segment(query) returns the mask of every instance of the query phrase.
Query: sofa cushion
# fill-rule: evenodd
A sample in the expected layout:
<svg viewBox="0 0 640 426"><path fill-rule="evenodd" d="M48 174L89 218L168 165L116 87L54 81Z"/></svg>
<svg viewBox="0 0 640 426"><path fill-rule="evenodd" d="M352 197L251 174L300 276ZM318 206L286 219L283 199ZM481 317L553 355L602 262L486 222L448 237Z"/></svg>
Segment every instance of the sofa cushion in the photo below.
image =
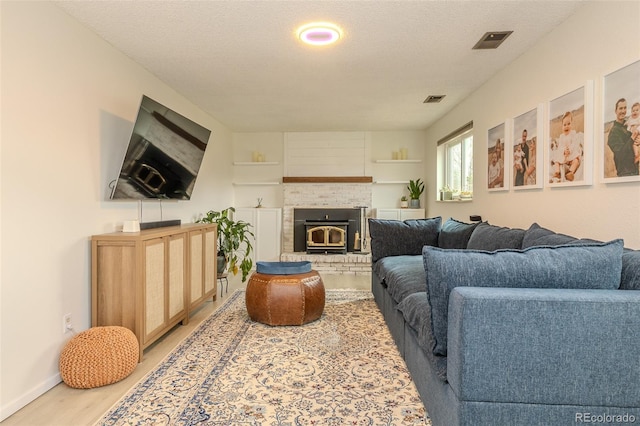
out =
<svg viewBox="0 0 640 426"><path fill-rule="evenodd" d="M379 278L382 284L386 287L386 279L388 272L394 268L409 262L416 257L421 258L421 256L409 255L402 255L400 256L395 256L385 257L380 259L372 264L372 270Z"/></svg>
<svg viewBox="0 0 640 426"><path fill-rule="evenodd" d="M382 275L378 274L379 277L384 276L384 281L387 291L393 300L397 303L401 302L404 298L413 293L426 291L425 282L426 279L422 256L417 255L411 256L393 256L381 259L378 263L383 263L383 268Z"/></svg>
<svg viewBox="0 0 640 426"><path fill-rule="evenodd" d="M624 250L622 257L622 267L620 289L627 290L640 290L640 250Z"/></svg>
<svg viewBox="0 0 640 426"><path fill-rule="evenodd" d="M579 239L575 237L555 232L546 228L542 227L538 223L534 223L525 231L522 243L522 247L523 249L535 246L553 246L571 244L596 243L600 243L600 241L589 239Z"/></svg>
<svg viewBox="0 0 640 426"><path fill-rule="evenodd" d="M456 220L450 217L442 226L438 239L438 247L446 249L465 249L474 230L478 225L478 223L467 223Z"/></svg>
<svg viewBox="0 0 640 426"><path fill-rule="evenodd" d="M618 239L607 243L557 246L553 247L542 246L519 250L478 251L474 250L444 250L439 248L425 247L422 252L426 274L427 292L431 310L433 334L436 341L434 354L446 356L447 326L449 294L453 288L464 286L487 287L593 289L615 289L619 288L622 265L623 241Z"/></svg>
<svg viewBox="0 0 640 426"><path fill-rule="evenodd" d="M435 346L435 340L433 336L429 302L425 291L414 293L408 296L401 302L397 305L397 309L401 312L408 326L416 332L418 344L420 346L434 368L438 377L443 381L447 380L446 374L447 366L447 358L433 353Z"/></svg>
<svg viewBox="0 0 640 426"><path fill-rule="evenodd" d="M517 228L500 227L486 223L480 223L473 231L468 242L467 249L482 250L491 251L501 249L521 249L525 230Z"/></svg>
<svg viewBox="0 0 640 426"><path fill-rule="evenodd" d="M375 262L380 259L388 256L409 255L421 255L423 246L427 245L434 246L438 246L438 236L441 226L442 221L441 217L437 217L426 219L413 219L402 221L378 219L369 219L369 230L371 238L371 245L372 261Z"/></svg>

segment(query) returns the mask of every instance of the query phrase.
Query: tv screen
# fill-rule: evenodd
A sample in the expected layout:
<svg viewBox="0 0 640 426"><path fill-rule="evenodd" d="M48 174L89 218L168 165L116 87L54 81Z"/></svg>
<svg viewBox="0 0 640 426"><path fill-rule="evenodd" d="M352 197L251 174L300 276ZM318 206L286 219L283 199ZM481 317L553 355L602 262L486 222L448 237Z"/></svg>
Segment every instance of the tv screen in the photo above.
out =
<svg viewBox="0 0 640 426"><path fill-rule="evenodd" d="M146 96L143 96L120 172L111 194L111 199L141 200L146 199L165 199L186 200L190 199L211 131Z"/></svg>

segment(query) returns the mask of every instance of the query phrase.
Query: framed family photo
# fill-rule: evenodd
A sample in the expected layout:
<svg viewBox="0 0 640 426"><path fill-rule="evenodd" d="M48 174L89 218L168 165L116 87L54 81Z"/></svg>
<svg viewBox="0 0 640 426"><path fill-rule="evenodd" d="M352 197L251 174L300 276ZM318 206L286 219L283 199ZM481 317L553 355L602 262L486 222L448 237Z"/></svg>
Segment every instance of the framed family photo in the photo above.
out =
<svg viewBox="0 0 640 426"><path fill-rule="evenodd" d="M546 168L546 181L548 186L569 186L592 185L593 164L593 82L589 82L581 87L549 102L548 137L545 160Z"/></svg>
<svg viewBox="0 0 640 426"><path fill-rule="evenodd" d="M512 149L513 155L512 166L510 172L514 190L540 188L542 187L543 173L543 161L544 151L540 148L539 139L543 132L543 121L542 116L543 110L543 106L541 105L518 116L513 119L513 140Z"/></svg>
<svg viewBox="0 0 640 426"><path fill-rule="evenodd" d="M623 182L640 180L640 60L605 76L603 84L604 89L603 100L603 157L602 177L604 182Z"/></svg>
<svg viewBox="0 0 640 426"><path fill-rule="evenodd" d="M505 152L509 145L505 140L506 132L505 127L505 123L502 123L488 130L488 137L487 141L488 149L487 186L489 191L501 191L509 189L508 171L510 162L508 153Z"/></svg>

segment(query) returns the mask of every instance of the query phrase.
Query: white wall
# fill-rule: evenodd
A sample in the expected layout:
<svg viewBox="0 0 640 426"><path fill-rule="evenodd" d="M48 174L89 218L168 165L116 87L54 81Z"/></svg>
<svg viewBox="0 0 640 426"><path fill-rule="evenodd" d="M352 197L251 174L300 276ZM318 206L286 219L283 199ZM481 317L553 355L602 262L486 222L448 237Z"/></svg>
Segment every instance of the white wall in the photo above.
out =
<svg viewBox="0 0 640 426"><path fill-rule="evenodd" d="M534 221L559 232L605 240L622 237L628 247L640 248L640 182L605 184L600 181L603 160L602 80L603 76L640 59L640 2L590 2L526 53L500 72L427 131L428 160L426 170L432 196L428 197L429 215L469 220L469 214L480 214L492 224L527 228ZM594 80L595 88L594 152L595 158L594 185L586 187L545 188L537 190L498 192L488 192L486 178L487 130L509 119L582 86L588 80ZM469 203L448 203L435 201L436 163L436 141L470 120L474 121L474 200Z"/></svg>
<svg viewBox="0 0 640 426"><path fill-rule="evenodd" d="M209 209L221 209L233 203L233 189L231 185L231 133L215 120L50 3L44 2L1 2L2 66L1 70L2 112L0 151L1 210L0 355L0 421L59 382L58 361L60 350L71 336L62 334L62 315L71 313L76 331L90 328L90 235L113 231L124 220L138 218L138 203L106 201L108 183L117 176L142 94L146 94L211 129L212 133L191 201L163 203L163 218L192 222L197 215ZM144 203L143 220L160 220L160 207L155 203Z"/></svg>

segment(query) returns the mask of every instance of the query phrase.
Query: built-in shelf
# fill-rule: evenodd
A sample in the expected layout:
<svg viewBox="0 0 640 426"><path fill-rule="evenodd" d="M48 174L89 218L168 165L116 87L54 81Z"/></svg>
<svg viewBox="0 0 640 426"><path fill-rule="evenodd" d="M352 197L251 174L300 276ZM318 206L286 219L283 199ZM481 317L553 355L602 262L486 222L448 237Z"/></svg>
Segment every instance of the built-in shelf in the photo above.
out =
<svg viewBox="0 0 640 426"><path fill-rule="evenodd" d="M372 183L373 181L372 176L336 176L314 177L294 177L285 176L283 179L283 183Z"/></svg>
<svg viewBox="0 0 640 426"><path fill-rule="evenodd" d="M233 185L236 186L275 186L280 185L280 182L234 182Z"/></svg>
<svg viewBox="0 0 640 426"><path fill-rule="evenodd" d="M421 163L422 161L423 160L417 159L410 159L396 160L390 159L392 160L375 160L376 163Z"/></svg>
<svg viewBox="0 0 640 426"><path fill-rule="evenodd" d="M409 181L374 181L375 184L409 184Z"/></svg>
<svg viewBox="0 0 640 426"><path fill-rule="evenodd" d="M256 162L250 161L252 162L233 162L233 165L242 166L258 166L273 165L277 165L280 163L278 162Z"/></svg>

